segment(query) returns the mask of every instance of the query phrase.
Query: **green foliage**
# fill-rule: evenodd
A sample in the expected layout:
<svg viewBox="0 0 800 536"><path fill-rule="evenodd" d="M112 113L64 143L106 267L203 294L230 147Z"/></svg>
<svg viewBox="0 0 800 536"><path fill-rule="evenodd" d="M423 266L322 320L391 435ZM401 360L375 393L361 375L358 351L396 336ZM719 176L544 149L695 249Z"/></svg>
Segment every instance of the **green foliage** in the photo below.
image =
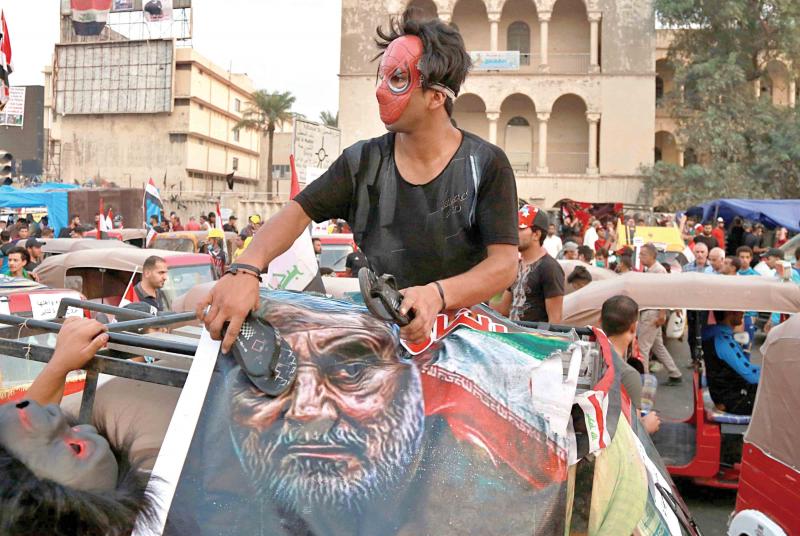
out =
<svg viewBox="0 0 800 536"><path fill-rule="evenodd" d="M267 134L268 140L267 185L267 192L272 194L273 190L272 164L273 160L273 143L274 133L278 125L291 120L293 116L291 109L295 102L295 97L289 92L277 92L271 93L264 90L257 90L251 96L252 100L242 114L243 118L236 124L235 129L240 129L244 128L258 130Z"/></svg>
<svg viewBox="0 0 800 536"><path fill-rule="evenodd" d="M664 102L678 122L677 138L683 147L691 148L698 156L700 164L681 167L660 162L646 170L646 191L652 196L663 197L672 208L685 208L692 204L719 197L776 198L797 197L800 193L800 117L794 108L773 105L769 93L756 98L755 84L769 76L770 69L788 69L784 74L787 81L795 77L790 59L800 58L800 4L797 0L759 1L753 0L655 0L658 17L662 24L675 30L668 58L675 67L675 90Z"/></svg>
<svg viewBox="0 0 800 536"><path fill-rule="evenodd" d="M320 120L322 123L324 125L332 127L338 127L338 110L335 115L328 111L322 111L320 114Z"/></svg>

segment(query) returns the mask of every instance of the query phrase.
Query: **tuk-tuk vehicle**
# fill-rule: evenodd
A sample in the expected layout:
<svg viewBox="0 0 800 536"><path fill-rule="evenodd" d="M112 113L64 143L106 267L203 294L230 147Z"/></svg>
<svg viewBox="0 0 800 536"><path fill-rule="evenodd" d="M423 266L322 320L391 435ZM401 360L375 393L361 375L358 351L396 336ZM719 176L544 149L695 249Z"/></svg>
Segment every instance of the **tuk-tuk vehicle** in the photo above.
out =
<svg viewBox="0 0 800 536"><path fill-rule="evenodd" d="M614 279L591 284L565 297L562 322L567 325L578 326L599 323L602 304L609 298L618 295L628 295L639 304L640 310L657 309L764 311L790 314L800 312L800 286L766 278L726 276L699 273L659 274L628 273ZM668 421L663 418L660 430L653 436L653 440L672 475L691 479L701 485L735 490L739 484L740 460L728 460L723 456L722 439L727 437L738 443L751 421L751 417L723 412L714 405L704 381L704 367L702 362L695 364L693 375L693 402L691 415L682 421ZM759 385L758 396L769 396L769 386ZM688 342L700 347L700 330L698 325L696 340ZM771 396L784 396L782 391Z"/></svg>
<svg viewBox="0 0 800 536"><path fill-rule="evenodd" d="M750 423L745 435L735 513L730 521L728 534L732 536L780 536L800 534L800 516L797 509L800 504L800 424L796 410L800 401L800 392L797 388L800 383L800 315L795 315L770 331L761 350L764 357L760 382Z"/></svg>
<svg viewBox="0 0 800 536"><path fill-rule="evenodd" d="M311 238L320 240L322 247L322 251L319 262L321 268L329 268L337 275L341 275L345 274L347 256L358 249L351 233L335 233L333 234L313 234Z"/></svg>
<svg viewBox="0 0 800 536"><path fill-rule="evenodd" d="M150 242L148 248L179 252L200 253L205 253L208 242L208 231L179 231L177 232L157 233ZM237 234L232 232L224 232L225 236L226 255L229 263L233 253L236 249L236 242Z"/></svg>
<svg viewBox="0 0 800 536"><path fill-rule="evenodd" d="M142 266L148 257L154 255L164 258L169 269L168 278L163 290L168 307L176 297L186 292L196 285L215 280L210 257L206 255L153 249L143 249L132 247L119 247L112 249L99 249L80 251L47 258L34 272L42 283L50 286L70 288L78 291L91 301L98 301L105 304L118 305L125 295L127 290L141 280Z"/></svg>
<svg viewBox="0 0 800 536"><path fill-rule="evenodd" d="M573 291L567 283L567 279L577 266L582 266L592 275L592 282L601 281L614 278L618 276L614 271L578 260L559 259L558 262L564 272L565 278L565 283L567 286L567 292L569 293Z"/></svg>
<svg viewBox="0 0 800 536"><path fill-rule="evenodd" d="M84 233L84 238L96 239L115 240L120 241L135 247L144 248L146 238L148 231L144 229L126 228L121 229L115 229L108 231L104 231L105 238L102 238L101 234L97 229L93 229Z"/></svg>
<svg viewBox="0 0 800 536"><path fill-rule="evenodd" d="M93 250L97 249L128 248L135 247L118 240L98 240L83 238L51 238L43 240L44 244L42 250L46 257L65 254L76 251Z"/></svg>

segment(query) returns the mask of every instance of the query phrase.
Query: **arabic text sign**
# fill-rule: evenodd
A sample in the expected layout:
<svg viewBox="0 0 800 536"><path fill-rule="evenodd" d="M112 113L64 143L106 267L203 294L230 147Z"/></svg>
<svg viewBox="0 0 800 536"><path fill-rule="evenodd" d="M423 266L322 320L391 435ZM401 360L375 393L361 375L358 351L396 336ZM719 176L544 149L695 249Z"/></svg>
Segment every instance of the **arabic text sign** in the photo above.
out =
<svg viewBox="0 0 800 536"><path fill-rule="evenodd" d="M520 51L471 51L470 54L473 64L473 71L518 71L520 68Z"/></svg>
<svg viewBox="0 0 800 536"><path fill-rule="evenodd" d="M0 126L24 127L24 114L26 95L26 87L10 87L10 98L0 115Z"/></svg>
<svg viewBox="0 0 800 536"><path fill-rule="evenodd" d="M296 166L299 180L305 180L307 185L314 177L313 168L327 170L339 156L341 152L341 134L339 129L302 120L295 119L292 152L295 157ZM310 174L308 170L312 170Z"/></svg>
<svg viewBox="0 0 800 536"><path fill-rule="evenodd" d="M73 293L61 293L57 294L51 293L46 294L31 294L30 299L33 318L39 320L47 320L55 318L60 304L63 298L73 298L78 297ZM79 317L83 315L80 310L69 306L65 315L67 317Z"/></svg>

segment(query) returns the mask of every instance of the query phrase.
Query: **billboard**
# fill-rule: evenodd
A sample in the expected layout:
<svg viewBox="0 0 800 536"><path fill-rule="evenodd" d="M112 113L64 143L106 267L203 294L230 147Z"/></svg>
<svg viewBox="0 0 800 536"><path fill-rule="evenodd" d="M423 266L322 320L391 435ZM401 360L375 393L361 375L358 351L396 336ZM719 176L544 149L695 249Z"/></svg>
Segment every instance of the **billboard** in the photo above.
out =
<svg viewBox="0 0 800 536"><path fill-rule="evenodd" d="M23 128L24 124L24 114L26 98L26 87L10 87L10 99L0 115L0 126L10 126Z"/></svg>
<svg viewBox="0 0 800 536"><path fill-rule="evenodd" d="M294 122L292 149L295 159L299 182L303 185L307 185L317 178L329 168L342 152L341 145L341 131L336 128L296 118Z"/></svg>
<svg viewBox="0 0 800 536"><path fill-rule="evenodd" d="M472 71L516 71L520 70L520 51L471 51L470 55L473 64Z"/></svg>
<svg viewBox="0 0 800 536"><path fill-rule="evenodd" d="M170 39L84 44L56 44L55 96L56 100L56 112L63 115L78 114L167 113L172 111L173 99L174 42Z"/></svg>

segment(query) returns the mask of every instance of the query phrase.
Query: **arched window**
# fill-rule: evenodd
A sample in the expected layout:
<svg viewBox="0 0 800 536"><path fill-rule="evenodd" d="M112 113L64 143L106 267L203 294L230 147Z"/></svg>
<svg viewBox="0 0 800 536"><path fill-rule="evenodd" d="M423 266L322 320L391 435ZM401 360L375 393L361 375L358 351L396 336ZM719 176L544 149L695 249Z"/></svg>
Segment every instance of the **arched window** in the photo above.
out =
<svg viewBox="0 0 800 536"><path fill-rule="evenodd" d="M516 50L520 52L520 63L523 65L530 65L530 28L527 23L520 21L516 21L509 25L507 32L507 50Z"/></svg>
<svg viewBox="0 0 800 536"><path fill-rule="evenodd" d="M523 117L519 116L516 116L509 120L508 125L509 126L520 126L529 127L530 125L528 120Z"/></svg>
<svg viewBox="0 0 800 536"><path fill-rule="evenodd" d="M663 98L664 96L664 79L660 76L656 76L656 101L658 105Z"/></svg>
<svg viewBox="0 0 800 536"><path fill-rule="evenodd" d="M663 157L662 156L662 151L660 148L656 147L654 150L654 162L658 162L662 161Z"/></svg>

